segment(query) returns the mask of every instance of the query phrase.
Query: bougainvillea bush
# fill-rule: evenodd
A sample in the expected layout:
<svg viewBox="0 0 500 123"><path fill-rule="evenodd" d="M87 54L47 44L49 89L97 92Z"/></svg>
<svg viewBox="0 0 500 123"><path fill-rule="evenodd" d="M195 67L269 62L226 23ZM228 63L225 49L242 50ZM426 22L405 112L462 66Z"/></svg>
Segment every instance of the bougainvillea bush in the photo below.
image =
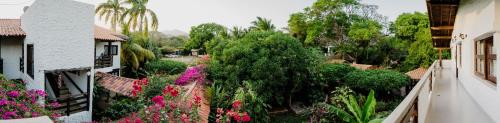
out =
<svg viewBox="0 0 500 123"><path fill-rule="evenodd" d="M180 122L185 123L198 122L200 119L198 113L198 109L201 105L201 97L197 95L192 96L193 100L185 99L183 90L181 87L173 85L166 85L162 92L162 95L157 95L151 98L145 98L143 88L148 85L148 79L142 79L134 82L132 94L140 104L144 104L143 106L145 108L122 119L117 122L122 123L140 123L145 122L149 123L170 122Z"/></svg>
<svg viewBox="0 0 500 123"><path fill-rule="evenodd" d="M25 85L22 81L17 81L7 80L2 76L0 76L0 120L9 119L14 119L29 118L43 116L49 116L52 120L56 120L56 118L60 116L58 113L52 112L45 109L46 108L50 108L59 105L53 102L48 105L41 105L38 100L46 97L48 95L42 90L26 90Z"/></svg>
<svg viewBox="0 0 500 123"><path fill-rule="evenodd" d="M205 67L204 63L196 66L188 68L175 82L176 85L186 85L192 82L199 82L203 83L205 80L206 76L204 71Z"/></svg>

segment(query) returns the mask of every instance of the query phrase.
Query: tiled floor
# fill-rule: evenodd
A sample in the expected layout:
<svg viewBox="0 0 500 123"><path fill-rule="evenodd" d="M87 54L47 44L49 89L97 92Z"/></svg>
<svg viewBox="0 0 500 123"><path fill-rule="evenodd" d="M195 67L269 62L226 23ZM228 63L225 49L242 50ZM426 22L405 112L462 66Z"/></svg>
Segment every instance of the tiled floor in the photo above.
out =
<svg viewBox="0 0 500 123"><path fill-rule="evenodd" d="M486 123L493 122L488 117L482 110L474 100L466 91L459 80L455 77L454 64L448 61L449 62L443 62L443 67L440 71L436 73L435 85L433 89L427 123Z"/></svg>

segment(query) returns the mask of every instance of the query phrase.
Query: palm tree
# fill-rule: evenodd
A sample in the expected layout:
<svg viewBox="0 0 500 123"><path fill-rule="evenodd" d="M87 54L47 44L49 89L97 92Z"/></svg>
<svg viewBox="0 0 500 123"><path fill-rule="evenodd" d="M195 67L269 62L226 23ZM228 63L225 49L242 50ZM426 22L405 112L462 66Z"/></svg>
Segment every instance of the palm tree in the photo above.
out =
<svg viewBox="0 0 500 123"><path fill-rule="evenodd" d="M273 31L277 28L271 23L271 20L265 18L259 17L257 17L257 20L251 22L252 26L250 28L251 30L268 31Z"/></svg>
<svg viewBox="0 0 500 123"><path fill-rule="evenodd" d="M146 36L150 26L154 31L157 31L158 27L158 19L156 13L146 7L148 0L128 0L123 3L130 5L131 5L131 8L125 10L122 17L122 21L128 24L132 30L134 30L138 29L139 32L143 32Z"/></svg>
<svg viewBox="0 0 500 123"><path fill-rule="evenodd" d="M120 0L108 0L107 2L99 4L96 9L96 14L99 15L99 19L101 20L104 16L105 18L106 25L107 23L111 23L111 29L114 31L116 31L116 27L120 24L121 24L121 19L123 14L126 9L125 8L121 6Z"/></svg>
<svg viewBox="0 0 500 123"><path fill-rule="evenodd" d="M371 90L365 102L363 107L360 106L358 102L353 95L349 95L348 98L342 97L342 101L346 106L348 111L344 111L342 108L333 106L330 107L330 110L334 111L342 120L348 123L378 123L382 122L382 119L379 119L375 118L376 100L374 97L374 92L375 91Z"/></svg>
<svg viewBox="0 0 500 123"><path fill-rule="evenodd" d="M146 61L151 60L155 58L155 56L153 52L147 49L146 49L142 46L139 44L144 44L144 42L148 42L149 38L141 34L133 33L132 34L128 32L129 26L126 24L122 24L122 33L129 36L130 37L128 41L122 43L121 54L121 60L124 65L129 67L133 70L137 70L139 69L141 64L145 63Z"/></svg>
<svg viewBox="0 0 500 123"><path fill-rule="evenodd" d="M248 29L243 28L239 27L235 27L237 26L234 27L231 29L230 30L231 35L230 36L235 39L237 39L242 38L247 32L248 34Z"/></svg>

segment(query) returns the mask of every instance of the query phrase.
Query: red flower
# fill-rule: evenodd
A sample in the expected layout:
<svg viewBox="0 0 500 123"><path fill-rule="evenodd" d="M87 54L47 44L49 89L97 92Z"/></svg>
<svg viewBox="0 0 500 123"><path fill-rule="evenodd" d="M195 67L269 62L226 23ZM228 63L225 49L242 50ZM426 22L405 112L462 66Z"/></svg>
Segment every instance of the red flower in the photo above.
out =
<svg viewBox="0 0 500 123"><path fill-rule="evenodd" d="M242 119L244 123L245 122L250 122L251 121L251 117L246 113L248 112L244 112L243 115Z"/></svg>
<svg viewBox="0 0 500 123"><path fill-rule="evenodd" d="M241 115L240 117L238 113L235 113L237 114L233 116L233 119L238 122L240 122L242 120Z"/></svg>
<svg viewBox="0 0 500 123"><path fill-rule="evenodd" d="M175 97L180 93L176 90L174 88L171 92L170 90L170 94L174 97Z"/></svg>
<svg viewBox="0 0 500 123"><path fill-rule="evenodd" d="M142 78L144 79L141 79L143 85L148 85L148 79L146 78Z"/></svg>
<svg viewBox="0 0 500 123"><path fill-rule="evenodd" d="M185 114L182 114L181 117L181 121L184 123L189 123L190 122L190 118Z"/></svg>
<svg viewBox="0 0 500 123"><path fill-rule="evenodd" d="M169 104L171 110L175 109L176 107L174 102L172 101L170 101Z"/></svg>
<svg viewBox="0 0 500 123"><path fill-rule="evenodd" d="M200 105L201 101L201 97L197 95L194 96L194 101L196 105Z"/></svg>
<svg viewBox="0 0 500 123"><path fill-rule="evenodd" d="M152 98L152 100L154 103L163 107L165 107L166 104L164 99L163 96L156 96Z"/></svg>
<svg viewBox="0 0 500 123"><path fill-rule="evenodd" d="M133 96L133 97L137 96L137 91L136 90L132 90L132 92L131 92Z"/></svg>
<svg viewBox="0 0 500 123"><path fill-rule="evenodd" d="M222 108L217 108L217 113L219 114L223 114L224 112Z"/></svg>
<svg viewBox="0 0 500 123"><path fill-rule="evenodd" d="M234 101L232 105L234 109L238 109L241 105L241 101L237 100L235 102Z"/></svg>

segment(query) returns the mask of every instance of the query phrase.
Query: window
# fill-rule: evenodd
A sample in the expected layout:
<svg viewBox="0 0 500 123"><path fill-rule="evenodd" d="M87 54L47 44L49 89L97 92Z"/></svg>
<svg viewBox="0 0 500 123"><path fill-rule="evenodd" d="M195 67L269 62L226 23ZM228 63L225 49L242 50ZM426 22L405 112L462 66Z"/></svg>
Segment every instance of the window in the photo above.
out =
<svg viewBox="0 0 500 123"><path fill-rule="evenodd" d="M111 45L111 55L118 55L118 46L116 45ZM109 51L108 50L109 45L105 45L104 48L104 52L105 50L104 54L107 55L108 55Z"/></svg>
<svg viewBox="0 0 500 123"><path fill-rule="evenodd" d="M496 84L496 70L495 72L496 64L496 51L493 45L493 37L491 37L481 40L475 42L475 73L479 76Z"/></svg>

